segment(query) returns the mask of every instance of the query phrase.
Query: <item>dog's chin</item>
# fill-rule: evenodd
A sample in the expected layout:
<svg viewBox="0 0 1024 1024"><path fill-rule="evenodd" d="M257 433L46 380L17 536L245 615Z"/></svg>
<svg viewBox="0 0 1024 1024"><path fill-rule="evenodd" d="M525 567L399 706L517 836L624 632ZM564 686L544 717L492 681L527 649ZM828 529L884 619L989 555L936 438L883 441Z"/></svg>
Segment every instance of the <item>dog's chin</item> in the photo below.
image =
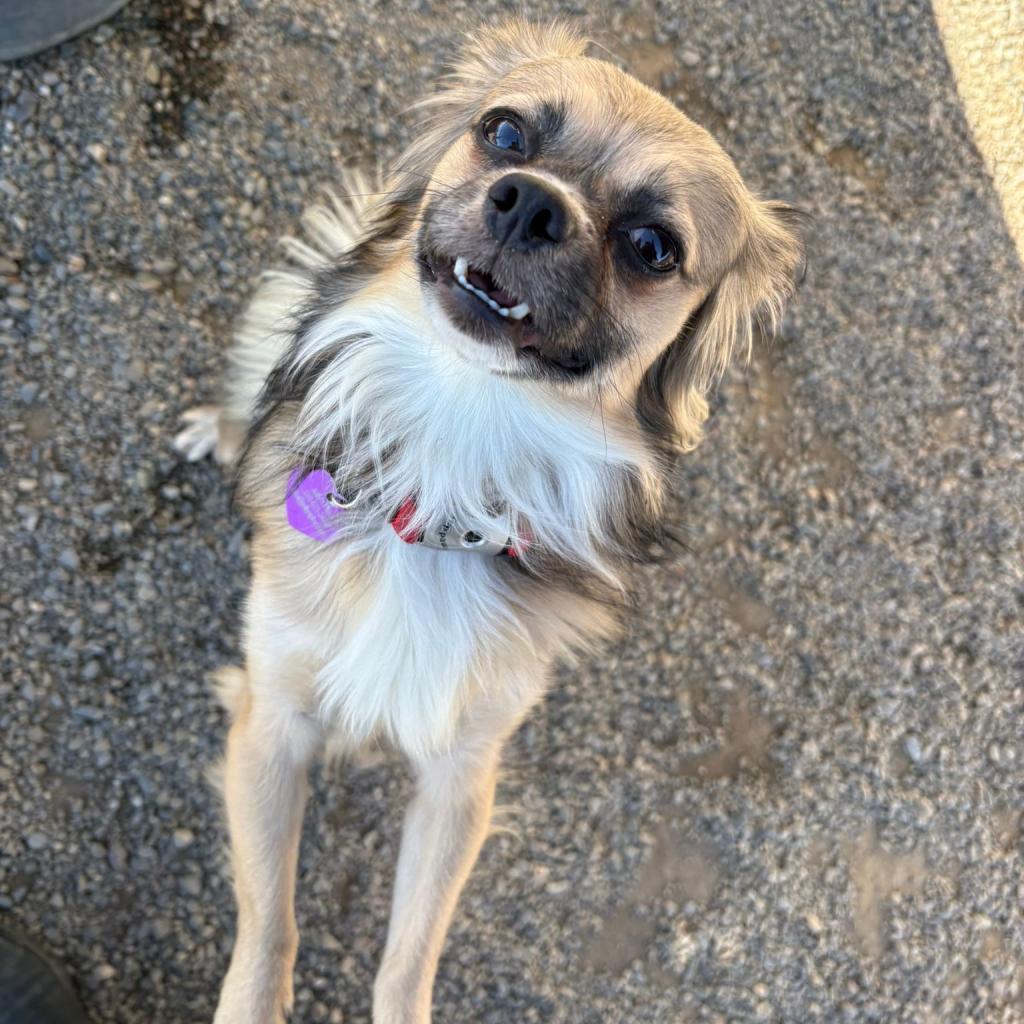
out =
<svg viewBox="0 0 1024 1024"><path fill-rule="evenodd" d="M443 332L458 353L471 362L504 376L533 379L578 380L589 374L593 366L589 359L557 351L537 328L530 303L503 289L488 272L472 267L465 258L431 254L420 257L422 285L429 304L449 328Z"/></svg>

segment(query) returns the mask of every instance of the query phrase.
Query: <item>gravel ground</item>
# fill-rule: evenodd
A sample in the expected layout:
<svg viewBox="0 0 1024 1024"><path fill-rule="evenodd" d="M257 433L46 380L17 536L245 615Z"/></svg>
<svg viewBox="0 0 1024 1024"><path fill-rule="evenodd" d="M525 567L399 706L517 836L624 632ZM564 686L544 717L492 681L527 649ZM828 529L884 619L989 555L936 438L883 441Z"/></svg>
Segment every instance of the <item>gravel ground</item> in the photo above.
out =
<svg viewBox="0 0 1024 1024"><path fill-rule="evenodd" d="M491 839L461 904L436 985L437 1020L489 1022L885 1022L1002 1024L1024 1021L1022 614L1024 607L1024 400L1021 389L1024 277L964 121L927 4L795 0L781 18L771 0L718 0L702 5L527 5L531 12L581 14L604 44L716 133L755 187L801 204L817 217L808 276L778 339L726 382L706 444L681 467L679 515L692 533L692 552L648 576L636 628L606 656L567 673L512 744L500 797L511 829ZM233 914L218 803L206 781L226 724L204 678L237 654L238 609L246 585L246 533L213 466L181 466L168 445L179 411L214 394L225 341L255 273L275 259L274 242L343 163L390 159L409 135L407 108L446 59L454 32L523 7L491 0L412 5L153 0L57 51L0 68L1 635L0 662L0 914L38 936L65 961L98 1023L209 1021L231 941ZM341 777L317 776L301 857L296 1021L368 1022L372 973L383 942L406 774L387 763Z"/></svg>

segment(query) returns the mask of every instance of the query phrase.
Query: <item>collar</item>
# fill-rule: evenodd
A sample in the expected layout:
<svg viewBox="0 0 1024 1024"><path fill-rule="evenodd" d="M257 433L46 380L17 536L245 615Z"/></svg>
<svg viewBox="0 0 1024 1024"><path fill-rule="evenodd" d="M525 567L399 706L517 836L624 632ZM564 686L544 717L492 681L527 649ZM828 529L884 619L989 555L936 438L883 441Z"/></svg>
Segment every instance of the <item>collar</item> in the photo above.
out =
<svg viewBox="0 0 1024 1024"><path fill-rule="evenodd" d="M342 538L347 513L359 502L359 493L349 499L339 493L332 475L326 470L307 471L297 467L289 476L285 492L285 512L287 521L292 528L319 542L329 542ZM517 544L502 531L497 531L492 524L460 524L455 516L446 516L435 526L419 529L413 525L417 509L415 498L410 496L405 499L389 521L396 534L407 544L419 544L436 549L516 558L527 550L528 543Z"/></svg>

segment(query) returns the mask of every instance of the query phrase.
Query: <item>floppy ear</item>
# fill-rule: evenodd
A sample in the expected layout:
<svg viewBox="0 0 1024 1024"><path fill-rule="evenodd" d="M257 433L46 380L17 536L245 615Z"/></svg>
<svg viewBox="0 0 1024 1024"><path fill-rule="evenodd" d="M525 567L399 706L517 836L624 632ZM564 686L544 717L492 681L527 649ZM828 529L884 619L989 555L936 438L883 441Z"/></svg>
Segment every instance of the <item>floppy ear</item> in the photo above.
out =
<svg viewBox="0 0 1024 1024"><path fill-rule="evenodd" d="M673 450L689 451L699 443L708 413L708 396L725 372L737 350L749 360L755 325L761 321L771 333L777 328L803 259L802 231L803 215L784 203L754 200L748 220L746 238L737 256L674 341L649 368L640 385L636 410L643 425Z"/></svg>

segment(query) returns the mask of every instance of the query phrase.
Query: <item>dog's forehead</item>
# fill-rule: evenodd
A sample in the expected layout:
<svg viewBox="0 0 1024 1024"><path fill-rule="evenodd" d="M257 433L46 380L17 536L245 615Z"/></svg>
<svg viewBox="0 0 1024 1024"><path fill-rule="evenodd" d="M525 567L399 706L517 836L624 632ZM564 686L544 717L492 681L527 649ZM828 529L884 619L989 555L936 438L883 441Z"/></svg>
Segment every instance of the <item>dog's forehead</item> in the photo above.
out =
<svg viewBox="0 0 1024 1024"><path fill-rule="evenodd" d="M596 58L580 58L533 62L516 68L497 83L490 96L491 101L529 110L543 108L560 129L554 144L593 149L606 164L613 164L619 157L634 161L651 149L669 154L688 151L700 157L718 148L708 134L665 98L615 66Z"/></svg>

